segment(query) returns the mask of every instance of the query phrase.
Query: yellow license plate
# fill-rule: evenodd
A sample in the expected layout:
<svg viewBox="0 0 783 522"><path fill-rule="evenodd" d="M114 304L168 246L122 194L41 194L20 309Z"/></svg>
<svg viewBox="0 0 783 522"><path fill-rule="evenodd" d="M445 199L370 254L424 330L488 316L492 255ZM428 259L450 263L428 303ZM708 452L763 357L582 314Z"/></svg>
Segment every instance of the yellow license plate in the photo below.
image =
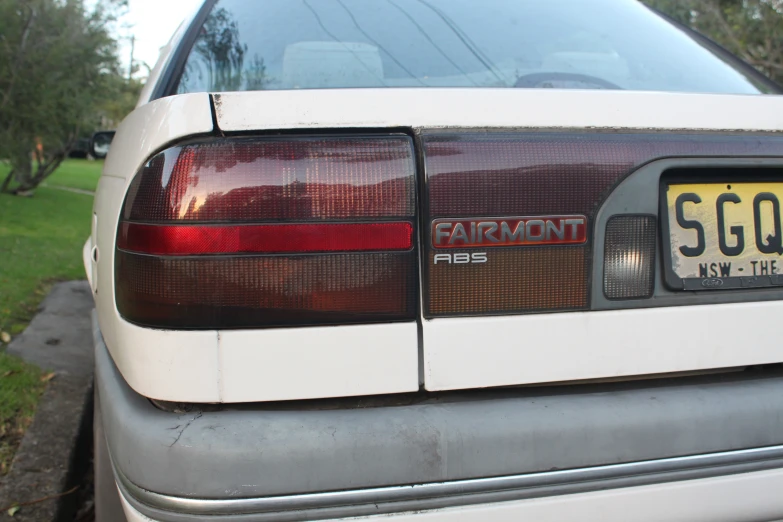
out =
<svg viewBox="0 0 783 522"><path fill-rule="evenodd" d="M783 198L783 183L770 182L748 183L726 183L670 184L664 189L668 227L668 245L666 243L667 232L664 225L664 247L669 246L670 264L667 268L667 282L679 288L692 289L719 289L776 286L783 285L783 223L781 219L781 202Z"/></svg>

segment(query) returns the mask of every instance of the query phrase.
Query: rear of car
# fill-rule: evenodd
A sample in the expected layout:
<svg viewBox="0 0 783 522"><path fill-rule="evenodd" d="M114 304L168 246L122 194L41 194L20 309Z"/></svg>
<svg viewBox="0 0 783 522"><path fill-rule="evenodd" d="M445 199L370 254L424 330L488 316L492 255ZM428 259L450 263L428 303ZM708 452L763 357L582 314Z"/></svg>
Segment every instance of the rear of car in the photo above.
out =
<svg viewBox="0 0 783 522"><path fill-rule="evenodd" d="M137 107L117 131L100 181L85 262L96 299L96 464L99 518L121 504L127 520L302 520L391 517L401 520L772 520L783 517L783 368L775 330L783 310L783 242L780 201L783 196L783 100L779 88L725 51L630 0L523 2L301 0L208 0L165 50Z"/></svg>

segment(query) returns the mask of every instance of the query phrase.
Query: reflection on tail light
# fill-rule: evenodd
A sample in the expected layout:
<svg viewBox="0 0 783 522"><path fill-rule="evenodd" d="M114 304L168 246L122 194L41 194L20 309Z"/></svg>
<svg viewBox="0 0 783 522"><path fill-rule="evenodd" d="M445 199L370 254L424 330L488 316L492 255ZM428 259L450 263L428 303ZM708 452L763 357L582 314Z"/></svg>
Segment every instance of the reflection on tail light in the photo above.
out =
<svg viewBox="0 0 783 522"><path fill-rule="evenodd" d="M376 137L290 138L253 138L209 140L170 148L153 157L133 179L124 207L118 233L115 269L117 307L126 320L147 326L195 328L256 327L285 325L332 324L415 319L416 303L416 254L414 248L414 169L412 140L404 135Z"/></svg>

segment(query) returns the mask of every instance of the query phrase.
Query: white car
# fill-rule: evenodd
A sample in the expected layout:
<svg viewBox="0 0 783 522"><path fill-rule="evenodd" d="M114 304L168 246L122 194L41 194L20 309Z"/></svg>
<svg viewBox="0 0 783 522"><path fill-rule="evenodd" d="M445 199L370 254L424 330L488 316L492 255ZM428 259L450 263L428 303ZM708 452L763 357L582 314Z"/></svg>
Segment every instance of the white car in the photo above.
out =
<svg viewBox="0 0 783 522"><path fill-rule="evenodd" d="M117 131L97 190L92 235L84 248L85 264L96 301L96 500L98 521L289 521L359 518L382 521L771 520L783 517L783 349L779 338L783 310L783 99L780 88L715 44L631 0L221 0L207 1L166 46L137 106Z"/></svg>

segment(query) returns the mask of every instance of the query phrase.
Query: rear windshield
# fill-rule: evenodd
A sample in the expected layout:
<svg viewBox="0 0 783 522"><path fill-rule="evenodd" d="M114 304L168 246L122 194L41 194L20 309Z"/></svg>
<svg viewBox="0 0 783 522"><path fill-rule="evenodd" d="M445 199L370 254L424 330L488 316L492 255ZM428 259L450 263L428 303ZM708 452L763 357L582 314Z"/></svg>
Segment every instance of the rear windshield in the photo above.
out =
<svg viewBox="0 0 783 522"><path fill-rule="evenodd" d="M767 88L635 0L218 0L208 15L189 54L178 87L178 92L348 88L413 87L574 88L729 93L767 93Z"/></svg>

